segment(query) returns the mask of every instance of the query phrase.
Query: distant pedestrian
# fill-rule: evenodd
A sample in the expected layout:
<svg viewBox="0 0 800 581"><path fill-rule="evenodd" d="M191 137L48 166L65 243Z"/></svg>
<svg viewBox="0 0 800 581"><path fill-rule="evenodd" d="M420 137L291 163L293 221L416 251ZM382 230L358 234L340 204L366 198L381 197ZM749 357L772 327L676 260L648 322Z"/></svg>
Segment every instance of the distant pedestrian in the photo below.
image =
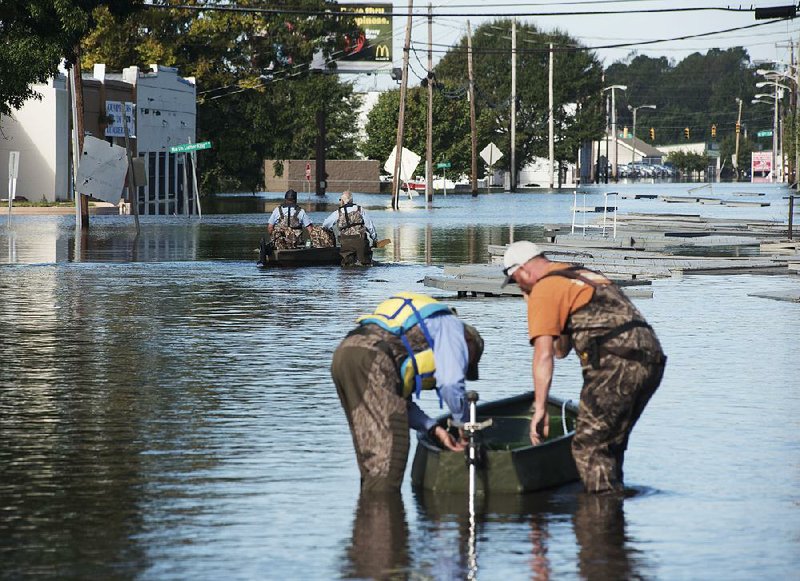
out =
<svg viewBox="0 0 800 581"><path fill-rule="evenodd" d="M353 203L352 192L344 191L339 200L340 207L329 215L322 223L323 229L331 229L338 226L340 250L342 257L342 265L347 266L355 264L368 265L372 263L372 248L378 239L374 224L363 207Z"/></svg>
<svg viewBox="0 0 800 581"><path fill-rule="evenodd" d="M274 209L268 221L267 229L272 241L273 247L279 250L293 248L303 245L303 231L305 230L310 237L312 230L312 222L304 210L297 205L297 192L290 188L285 194L283 203Z"/></svg>
<svg viewBox="0 0 800 581"><path fill-rule="evenodd" d="M456 438L424 413L413 400L412 396L419 398L421 390L435 389L455 418L464 421L468 420L468 407L465 396L465 379L476 380L478 376L478 363L483 351L483 341L476 329L461 322L447 305L425 295L401 291L380 304L373 313L359 317L357 327L346 336L334 352L331 373L351 431L361 476L362 490L395 490L400 488L406 465L409 448L409 428L428 433L445 448L460 452L466 447L463 438Z"/></svg>
<svg viewBox="0 0 800 581"><path fill-rule="evenodd" d="M586 490L590 492L618 491L623 489L623 460L631 431L662 379L666 358L654 331L620 288L603 275L579 266L549 261L535 243L521 241L509 245L504 254L505 285L514 280L526 295L529 336L533 349L533 377L535 400L530 432L531 441L535 446L547 438L549 427L546 406L553 376L554 358L564 358L573 346L580 359L584 380L572 452Z"/></svg>

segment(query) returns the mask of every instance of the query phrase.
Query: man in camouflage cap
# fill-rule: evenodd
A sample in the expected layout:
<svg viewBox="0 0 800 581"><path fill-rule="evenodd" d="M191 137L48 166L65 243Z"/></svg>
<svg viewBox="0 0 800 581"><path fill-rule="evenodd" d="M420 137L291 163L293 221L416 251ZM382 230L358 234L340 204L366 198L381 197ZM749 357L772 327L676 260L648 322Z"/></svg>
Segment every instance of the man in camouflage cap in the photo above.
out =
<svg viewBox="0 0 800 581"><path fill-rule="evenodd" d="M573 346L580 359L584 380L572 451L580 475L587 492L621 491L623 487L623 459L631 431L662 379L666 358L654 331L620 289L602 274L578 266L549 261L534 242L520 241L509 245L504 254L504 285L515 281L526 295L530 341L534 348L533 362L534 408L530 431L531 443L537 445L548 437L549 421L545 408L553 376L554 358L564 358Z"/></svg>

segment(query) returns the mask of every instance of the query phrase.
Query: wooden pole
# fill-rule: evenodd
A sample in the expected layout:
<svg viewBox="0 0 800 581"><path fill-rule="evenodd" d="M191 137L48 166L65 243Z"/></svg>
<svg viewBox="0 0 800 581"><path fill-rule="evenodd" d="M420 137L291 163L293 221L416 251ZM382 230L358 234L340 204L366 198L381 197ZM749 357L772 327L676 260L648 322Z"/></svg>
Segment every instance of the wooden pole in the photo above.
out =
<svg viewBox="0 0 800 581"><path fill-rule="evenodd" d="M788 239L791 241L793 238L793 216L794 196L790 194L789 199L789 203L788 226Z"/></svg>
<svg viewBox="0 0 800 581"><path fill-rule="evenodd" d="M132 154L130 144L129 131L127 121L127 110L126 103L123 102L123 124L126 153L128 164L128 169L127 176L129 195L129 202L131 207L131 211L134 215L137 238L140 234L140 226L138 212L138 188L135 186Z"/></svg>
<svg viewBox="0 0 800 581"><path fill-rule="evenodd" d="M317 111L316 118L316 122L318 130L316 148L315 173L315 187L317 196L325 196L327 189L326 155L327 143L327 135L326 112L324 105Z"/></svg>
<svg viewBox="0 0 800 581"><path fill-rule="evenodd" d="M512 41L511 68L511 108L510 131L510 192L516 191L517 184L516 163L516 84L517 53L516 32L516 19L512 19L512 33L511 37Z"/></svg>
<svg viewBox="0 0 800 581"><path fill-rule="evenodd" d="M553 172L554 174L554 97L553 88L554 62L553 43L550 42L549 50L548 94L549 111L548 118L548 132L549 172L549 186L551 190L554 185Z"/></svg>
<svg viewBox="0 0 800 581"><path fill-rule="evenodd" d="M399 198L400 176L403 144L404 138L404 128L405 106L408 82L408 69L410 46L412 20L413 0L409 0L408 5L408 15L405 33L405 38L403 52L402 76L400 94L400 99L396 142L394 170L392 182L392 208L395 210L399 209Z"/></svg>
<svg viewBox="0 0 800 581"><path fill-rule="evenodd" d="M88 197L78 192L77 176L84 140L84 120L82 86L80 62L80 51L78 46L76 50L76 60L72 67L70 76L71 84L71 103L73 127L73 177L74 189L73 193L76 207L76 228L89 228Z"/></svg>
<svg viewBox="0 0 800 581"><path fill-rule="evenodd" d="M428 3L428 77L427 90L428 94L427 113L426 144L426 200L429 205L433 200L433 156L432 152L433 142L432 137L433 115L433 76L432 71L433 67L432 44L432 4Z"/></svg>
<svg viewBox="0 0 800 581"><path fill-rule="evenodd" d="M468 51L467 55L468 63L469 96L470 110L471 144L471 190L473 198L478 195L477 178L478 167L477 160L477 145L476 116L474 86L473 63L472 40L470 23L467 19L467 39Z"/></svg>

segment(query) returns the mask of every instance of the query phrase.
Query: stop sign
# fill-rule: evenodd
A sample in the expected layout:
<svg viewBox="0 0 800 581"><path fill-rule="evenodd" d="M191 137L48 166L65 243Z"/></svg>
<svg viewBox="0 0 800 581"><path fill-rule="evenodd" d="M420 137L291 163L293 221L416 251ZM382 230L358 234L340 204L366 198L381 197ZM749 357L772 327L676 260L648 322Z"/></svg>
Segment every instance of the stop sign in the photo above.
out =
<svg viewBox="0 0 800 581"><path fill-rule="evenodd" d="M308 181L310 181L311 177L311 168L310 163L307 163L305 171L305 176Z"/></svg>

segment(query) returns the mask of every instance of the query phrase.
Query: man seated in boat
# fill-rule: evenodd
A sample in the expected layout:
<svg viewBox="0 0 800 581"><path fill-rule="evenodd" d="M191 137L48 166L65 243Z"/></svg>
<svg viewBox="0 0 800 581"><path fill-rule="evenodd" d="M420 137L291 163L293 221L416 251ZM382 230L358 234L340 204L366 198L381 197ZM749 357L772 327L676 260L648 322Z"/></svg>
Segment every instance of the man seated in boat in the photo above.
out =
<svg viewBox="0 0 800 581"><path fill-rule="evenodd" d="M450 307L426 295L401 291L377 306L374 312L357 318L358 326L343 339L334 353L331 368L332 377L351 430L362 481L362 490L395 490L400 488L409 451L409 428L428 433L446 449L463 452L465 445L463 438L455 438L422 411L413 398L419 398L421 391L434 389L456 418L465 422L468 418L468 405L465 394L465 380L478 380L478 364L483 351L483 340L477 330L461 321Z"/></svg>
<svg viewBox="0 0 800 581"><path fill-rule="evenodd" d="M338 227L340 251L342 258L342 265L347 266L355 264L368 265L372 263L372 248L377 240L377 235L374 224L363 208L353 202L352 193L346 190L342 194L339 200L340 207L329 215L322 223L323 229L333 230L334 226Z"/></svg>
<svg viewBox="0 0 800 581"><path fill-rule="evenodd" d="M283 203L274 209L268 221L267 230L270 235L273 247L277 250L289 249L304 246L303 230L310 236L313 229L311 220L303 209L297 205L297 192L290 188L285 194Z"/></svg>

